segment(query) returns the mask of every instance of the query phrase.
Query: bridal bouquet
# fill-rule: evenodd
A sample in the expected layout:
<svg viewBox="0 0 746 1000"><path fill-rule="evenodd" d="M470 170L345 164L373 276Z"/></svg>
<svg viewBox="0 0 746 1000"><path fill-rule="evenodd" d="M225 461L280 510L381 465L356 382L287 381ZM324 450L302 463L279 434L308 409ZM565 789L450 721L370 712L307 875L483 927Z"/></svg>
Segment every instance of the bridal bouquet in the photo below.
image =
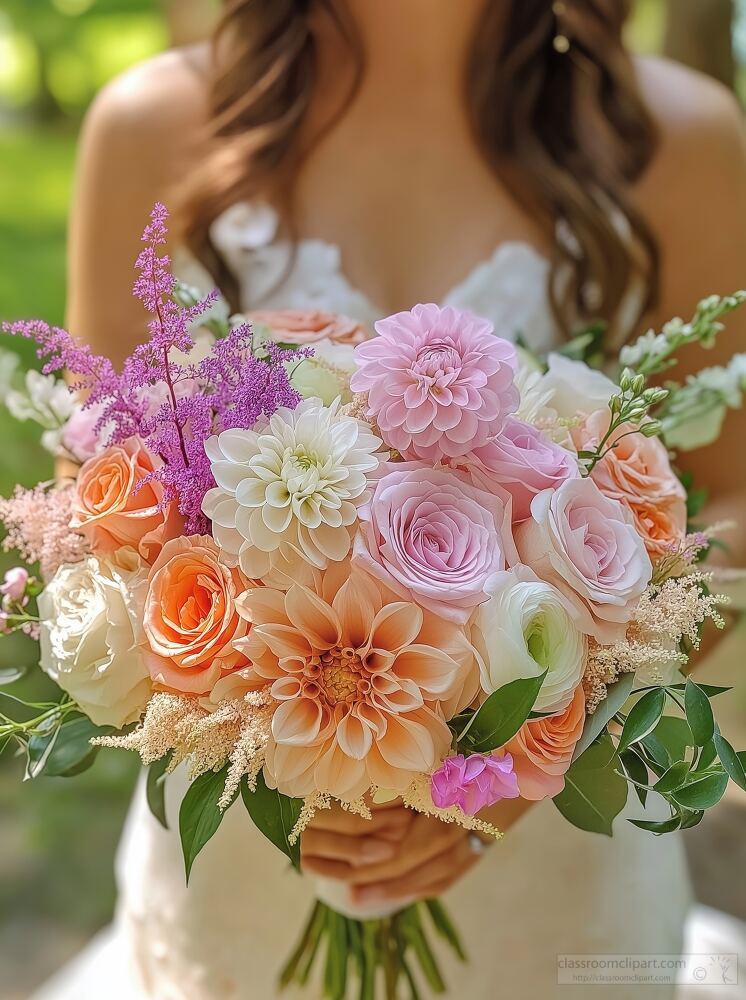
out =
<svg viewBox="0 0 746 1000"><path fill-rule="evenodd" d="M590 331L544 362L500 337L485 319L456 309L424 304L376 323L376 337L342 316L257 313L251 323L228 319L214 295L202 300L174 280L165 254L166 211L158 205L144 234L135 291L151 315L150 335L119 370L60 330L35 322L8 325L5 331L36 340L45 366L6 396L13 413L41 422L49 447L80 465L75 479L18 490L0 505L7 541L28 563L5 574L0 629L39 637L41 667L60 687L59 699L45 704L0 715L0 743L24 751L28 776L77 774L103 745L135 750L148 770L148 801L165 826L163 778L181 764L192 780L177 817L187 873L233 803L241 801L258 828L299 868L299 837L316 812L337 804L366 818L376 803L397 797L412 809L499 839L488 809L504 798L552 799L565 818L585 830L609 834L631 788L643 807L651 791L667 802L669 818L631 820L655 834L692 826L720 799L730 778L746 789L745 761L719 732L709 701L722 690L687 680L682 670L706 620L724 626L702 562L714 532L691 526L697 496L677 473L669 447L685 445L689 433L716 435L726 405L738 405L746 377L745 356L683 383L651 384L684 344L711 344L723 317L746 296L704 300L691 324L677 321L623 349L617 382L583 362L597 344ZM317 953L325 951L324 995L374 997L379 967L391 997L402 981L416 997L415 961L433 991L445 989L426 931L429 925L460 954L459 937L436 900L372 918L319 901L282 981L307 982ZM20 672L5 669L0 683L10 684Z"/></svg>

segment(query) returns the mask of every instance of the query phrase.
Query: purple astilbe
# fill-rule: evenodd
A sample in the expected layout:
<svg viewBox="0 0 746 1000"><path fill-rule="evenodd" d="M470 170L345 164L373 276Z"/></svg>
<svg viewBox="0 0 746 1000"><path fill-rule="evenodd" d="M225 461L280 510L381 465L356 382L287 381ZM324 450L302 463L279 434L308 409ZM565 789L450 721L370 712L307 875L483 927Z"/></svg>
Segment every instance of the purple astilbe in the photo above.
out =
<svg viewBox="0 0 746 1000"><path fill-rule="evenodd" d="M162 506L177 502L189 533L206 533L210 524L200 510L205 493L215 485L203 444L212 433L230 428L252 428L259 418L269 416L280 406L296 407L301 398L291 386L285 362L307 357L309 350L286 351L268 344L260 358L254 352L251 326L240 326L214 345L211 355L194 365L187 358L195 344L189 329L214 303L219 294L215 291L193 305L184 306L175 299L176 280L171 271L171 259L162 249L166 243L168 211L160 203L155 206L142 238L145 245L136 262L137 276L133 290L150 314L148 341L135 349L119 374L108 359L77 343L66 331L35 321L2 325L3 331L36 340L46 374L66 369L72 376L71 390L85 394L87 409L96 405L99 415L95 430L106 434L107 444L117 444L136 434L163 463L149 478L157 478L164 486Z"/></svg>

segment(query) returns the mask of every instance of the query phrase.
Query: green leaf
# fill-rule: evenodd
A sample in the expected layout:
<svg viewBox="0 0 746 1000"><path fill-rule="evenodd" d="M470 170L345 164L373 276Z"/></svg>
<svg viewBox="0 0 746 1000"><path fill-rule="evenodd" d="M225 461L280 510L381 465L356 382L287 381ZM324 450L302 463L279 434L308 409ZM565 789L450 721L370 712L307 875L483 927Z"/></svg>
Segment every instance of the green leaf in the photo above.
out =
<svg viewBox="0 0 746 1000"><path fill-rule="evenodd" d="M692 769L700 772L708 769L716 760L718 755L715 746L714 741L711 740L700 749L696 761L696 766Z"/></svg>
<svg viewBox="0 0 746 1000"><path fill-rule="evenodd" d="M659 835L675 831L679 828L681 820L680 815L676 815L668 820L660 821L654 821L630 819L629 822L633 825L643 830Z"/></svg>
<svg viewBox="0 0 746 1000"><path fill-rule="evenodd" d="M682 813L682 817L680 827L681 830L692 828L700 823L704 815L704 810L692 811L684 810Z"/></svg>
<svg viewBox="0 0 746 1000"><path fill-rule="evenodd" d="M146 784L146 799L151 812L164 829L169 829L165 806L165 788L166 770L172 758L172 752L170 752L154 762L148 768Z"/></svg>
<svg viewBox="0 0 746 1000"><path fill-rule="evenodd" d="M53 724L45 733L32 736L28 744L28 759L26 777L33 778L42 775L56 777L68 777L76 775L90 767L98 752L98 748L90 746L90 740L95 737L107 735L115 731L110 727L98 727L86 716L77 716L64 721L61 725Z"/></svg>
<svg viewBox="0 0 746 1000"><path fill-rule="evenodd" d="M693 681L689 679L686 684L684 695L685 708L687 720L693 737L697 745L702 747L713 738L714 730L714 721L712 709L708 697L700 687Z"/></svg>
<svg viewBox="0 0 746 1000"><path fill-rule="evenodd" d="M653 786L655 791L661 794L669 793L677 789L684 783L689 772L689 765L685 760L675 762Z"/></svg>
<svg viewBox="0 0 746 1000"><path fill-rule="evenodd" d="M714 734L713 741L719 758L725 770L732 780L741 788L746 791L746 770L744 766L744 761L741 755L737 754L731 744L718 731Z"/></svg>
<svg viewBox="0 0 746 1000"><path fill-rule="evenodd" d="M632 749L627 749L621 756L621 761L624 769L630 779L634 782L633 787L639 801L644 809L647 799L647 788L642 786L647 786L649 781L648 770L645 763Z"/></svg>
<svg viewBox="0 0 746 1000"><path fill-rule="evenodd" d="M241 784L241 795L245 806L257 828L288 857L296 869L300 871L300 845L298 841L291 846L289 836L299 817L302 806L302 800L288 797L276 790L268 788L261 771L257 779L256 790L252 793L245 778Z"/></svg>
<svg viewBox="0 0 746 1000"><path fill-rule="evenodd" d="M613 820L626 804L628 786L626 779L615 771L614 764L616 757L610 737L606 734L593 743L571 766L565 776L565 787L553 800L560 812L574 825L583 830L611 835Z"/></svg>
<svg viewBox="0 0 746 1000"><path fill-rule="evenodd" d="M687 809L698 810L706 809L716 804L725 792L728 780L727 772L714 772L698 778L673 792L672 797L677 803Z"/></svg>
<svg viewBox="0 0 746 1000"><path fill-rule="evenodd" d="M532 678L520 678L508 683L491 694L476 713L462 741L473 752L488 753L501 747L516 734L528 717L534 705L543 681L546 675L546 671L539 676Z"/></svg>
<svg viewBox="0 0 746 1000"><path fill-rule="evenodd" d="M699 684L697 685L700 689L708 698L712 698L720 694L728 692L732 690L732 687L724 686L719 686L703 684ZM686 684L682 683L668 686L673 690L680 691L685 691Z"/></svg>
<svg viewBox="0 0 746 1000"><path fill-rule="evenodd" d="M666 698L665 688L654 688L643 695L634 705L627 716L620 739L618 749L620 753L632 744L641 740L656 728L665 706Z"/></svg>
<svg viewBox="0 0 746 1000"><path fill-rule="evenodd" d="M218 808L218 803L223 793L229 765L225 765L219 772L206 772L191 783L181 805L179 815L179 829L185 865L186 880L188 884L193 863L202 849L217 831L225 813Z"/></svg>
<svg viewBox="0 0 746 1000"><path fill-rule="evenodd" d="M27 668L24 666L15 666L13 667L7 667L0 669L0 686L8 686L23 678L27 672Z"/></svg>
<svg viewBox="0 0 746 1000"><path fill-rule="evenodd" d="M695 743L687 722L682 718L675 716L663 716L659 721L653 732L642 740L642 745L655 761L665 769L678 761L686 759L688 747L695 748Z"/></svg>
<svg viewBox="0 0 746 1000"><path fill-rule="evenodd" d="M619 712L627 700L632 690L634 679L634 673L627 673L622 676L619 681L608 687L606 698L598 705L593 714L586 717L583 731L574 751L573 760L579 758L605 728L610 720Z"/></svg>

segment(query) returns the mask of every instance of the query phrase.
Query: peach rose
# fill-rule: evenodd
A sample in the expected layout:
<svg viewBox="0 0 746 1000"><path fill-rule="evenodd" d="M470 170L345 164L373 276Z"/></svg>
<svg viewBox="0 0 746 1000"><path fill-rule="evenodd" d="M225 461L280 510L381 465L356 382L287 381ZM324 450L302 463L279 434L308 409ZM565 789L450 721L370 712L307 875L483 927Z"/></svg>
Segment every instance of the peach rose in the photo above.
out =
<svg viewBox="0 0 746 1000"><path fill-rule="evenodd" d="M119 445L111 446L82 464L76 484L73 501L71 526L80 530L86 538L95 554L109 554L124 546L132 546L149 564L156 558L164 542L180 533L184 527L176 505L172 503L164 510L160 509L164 489L156 479L135 490L157 466L157 461L136 436Z"/></svg>
<svg viewBox="0 0 746 1000"><path fill-rule="evenodd" d="M368 339L370 335L366 328L359 322L345 316L318 310L275 310L252 312L248 317L253 323L269 327L273 338L277 342L293 344L301 346L310 345L325 340L340 344L356 345Z"/></svg>
<svg viewBox="0 0 746 1000"><path fill-rule="evenodd" d="M223 676L247 666L247 657L235 648L235 642L248 636L251 624L237 613L234 600L252 585L237 568L228 567L221 561L219 548L210 537L196 535L174 539L166 543L150 571L144 615L144 629L149 647L144 654L153 681L160 687L188 694L206 695Z"/></svg>
<svg viewBox="0 0 746 1000"><path fill-rule="evenodd" d="M685 536L687 519L685 490L671 468L666 448L658 438L648 438L640 433L629 433L633 429L628 425L622 425L610 440L614 446L594 468L592 478L603 493L624 503L633 514L636 526L650 555L660 555L667 547L680 541ZM573 433L577 445L581 448L597 445L606 432L609 422L609 410L598 410L590 415Z"/></svg>
<svg viewBox="0 0 746 1000"><path fill-rule="evenodd" d="M529 800L539 800L557 795L564 787L564 776L570 765L574 749L582 733L585 717L585 700L582 685L576 687L571 703L559 714L525 722L519 731L506 745L504 750L511 754L521 796Z"/></svg>

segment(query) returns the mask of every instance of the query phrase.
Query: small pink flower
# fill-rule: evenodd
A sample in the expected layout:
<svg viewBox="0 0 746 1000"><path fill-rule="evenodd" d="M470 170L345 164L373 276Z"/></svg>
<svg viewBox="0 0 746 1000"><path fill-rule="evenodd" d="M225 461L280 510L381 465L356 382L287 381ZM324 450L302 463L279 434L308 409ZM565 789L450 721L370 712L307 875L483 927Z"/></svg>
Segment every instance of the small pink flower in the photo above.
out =
<svg viewBox="0 0 746 1000"><path fill-rule="evenodd" d="M384 319L375 325L378 336L354 349L358 370L349 383L354 392L368 392L369 415L374 418L386 442L406 458L419 458L433 461L461 456L484 444L501 430L507 415L516 411L520 397L513 380L517 361L514 345L495 336L491 323L468 312L429 303Z"/></svg>
<svg viewBox="0 0 746 1000"><path fill-rule="evenodd" d="M441 809L457 806L468 815L473 815L505 798L515 798L519 796L518 782L513 770L513 758L508 752L500 756L475 754L465 757L461 754L446 758L440 768L434 772L431 778L431 792L433 803Z"/></svg>
<svg viewBox="0 0 746 1000"><path fill-rule="evenodd" d="M78 461L82 463L86 461L102 450L101 438L96 428L101 416L103 407L98 405L86 408L80 407L75 411L68 421L62 433L62 443L65 449Z"/></svg>
<svg viewBox="0 0 746 1000"><path fill-rule="evenodd" d="M511 416L497 437L475 449L459 463L466 469L475 485L481 489L494 493L499 486L510 494L513 500L512 514L514 522L521 522L530 517L531 500L544 489L555 489L563 480L580 478L577 461L571 452L552 441L531 425Z"/></svg>
<svg viewBox="0 0 746 1000"><path fill-rule="evenodd" d="M6 572L4 578L4 582L0 587L0 593L10 601L15 604L20 604L24 599L29 577L27 570L22 567L14 567Z"/></svg>

